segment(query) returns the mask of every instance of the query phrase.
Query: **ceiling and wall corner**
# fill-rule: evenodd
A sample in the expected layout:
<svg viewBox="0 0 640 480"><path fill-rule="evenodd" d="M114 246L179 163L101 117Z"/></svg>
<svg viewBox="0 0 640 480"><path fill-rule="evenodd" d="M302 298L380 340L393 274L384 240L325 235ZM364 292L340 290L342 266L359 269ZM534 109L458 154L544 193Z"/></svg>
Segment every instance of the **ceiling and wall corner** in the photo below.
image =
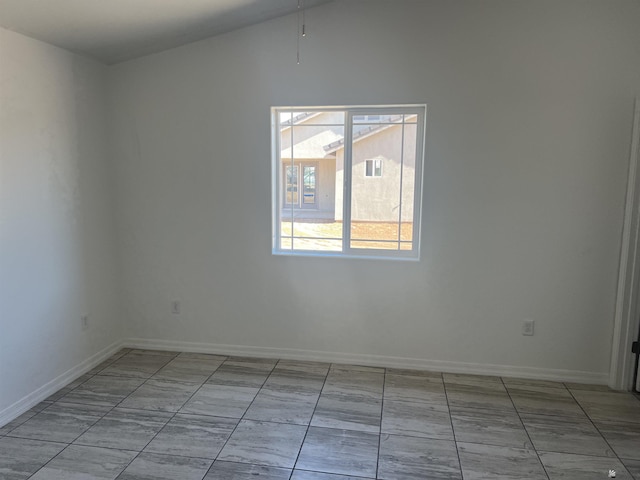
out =
<svg viewBox="0 0 640 480"><path fill-rule="evenodd" d="M91 58L106 64L113 64L176 47L295 12L298 8L296 0L120 0L98 1L74 0L1 0L0 5L0 26ZM305 9L334 0L304 0Z"/></svg>

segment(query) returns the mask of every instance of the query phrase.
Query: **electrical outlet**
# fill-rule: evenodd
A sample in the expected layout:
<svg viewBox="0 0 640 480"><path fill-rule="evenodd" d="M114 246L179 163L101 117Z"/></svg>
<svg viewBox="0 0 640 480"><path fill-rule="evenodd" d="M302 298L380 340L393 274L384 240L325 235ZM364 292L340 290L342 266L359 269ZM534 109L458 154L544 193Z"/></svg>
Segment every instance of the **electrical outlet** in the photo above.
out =
<svg viewBox="0 0 640 480"><path fill-rule="evenodd" d="M181 304L180 300L173 300L171 303L171 308L172 314L176 315L180 314L181 308Z"/></svg>
<svg viewBox="0 0 640 480"><path fill-rule="evenodd" d="M82 330L85 330L89 328L89 315L85 314L81 316L81 320Z"/></svg>
<svg viewBox="0 0 640 480"><path fill-rule="evenodd" d="M522 328L522 335L527 336L533 336L534 334L534 330L535 322L536 321L527 319L523 321Z"/></svg>

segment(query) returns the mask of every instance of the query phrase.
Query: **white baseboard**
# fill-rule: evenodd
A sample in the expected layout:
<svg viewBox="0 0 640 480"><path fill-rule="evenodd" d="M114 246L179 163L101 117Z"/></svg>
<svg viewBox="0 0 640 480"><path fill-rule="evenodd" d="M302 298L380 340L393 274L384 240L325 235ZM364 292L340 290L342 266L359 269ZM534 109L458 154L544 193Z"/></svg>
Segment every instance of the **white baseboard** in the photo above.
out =
<svg viewBox="0 0 640 480"><path fill-rule="evenodd" d="M220 344L129 338L122 341L122 347L173 351L261 357L362 365L370 366L424 370L440 372L499 376L589 384L606 385L608 380L608 373L586 372L585 371L472 363L433 360L390 356L290 349Z"/></svg>
<svg viewBox="0 0 640 480"><path fill-rule="evenodd" d="M105 348L57 377L11 405L0 411L0 428L30 409L79 377L86 373L121 349L123 344L123 341L118 341Z"/></svg>
<svg viewBox="0 0 640 480"><path fill-rule="evenodd" d="M134 348L256 357L262 357L349 364L395 368L402 368L442 372L511 377L591 384L607 384L609 373L601 373L570 370L445 361L378 355L318 351L207 343L158 340L151 339L128 338L112 344L44 385L0 412L0 427L5 425L108 358L122 348Z"/></svg>

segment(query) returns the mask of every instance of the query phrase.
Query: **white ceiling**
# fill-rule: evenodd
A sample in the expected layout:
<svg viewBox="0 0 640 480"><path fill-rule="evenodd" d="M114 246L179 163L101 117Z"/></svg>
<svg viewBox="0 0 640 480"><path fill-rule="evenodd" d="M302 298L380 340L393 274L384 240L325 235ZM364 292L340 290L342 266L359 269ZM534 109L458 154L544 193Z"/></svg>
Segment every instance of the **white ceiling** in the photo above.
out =
<svg viewBox="0 0 640 480"><path fill-rule="evenodd" d="M298 4L297 0L0 0L0 26L92 58L107 64L112 64L171 48L280 16L295 12ZM305 9L332 0L304 0Z"/></svg>

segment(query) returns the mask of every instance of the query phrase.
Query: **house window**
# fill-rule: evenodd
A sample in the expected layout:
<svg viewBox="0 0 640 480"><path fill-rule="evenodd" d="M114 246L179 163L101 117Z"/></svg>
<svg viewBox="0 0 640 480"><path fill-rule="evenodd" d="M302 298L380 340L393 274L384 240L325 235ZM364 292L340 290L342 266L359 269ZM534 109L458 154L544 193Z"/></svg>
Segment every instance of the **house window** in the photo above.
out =
<svg viewBox="0 0 640 480"><path fill-rule="evenodd" d="M365 177L382 177L382 159L366 159L365 162Z"/></svg>
<svg viewBox="0 0 640 480"><path fill-rule="evenodd" d="M369 107L272 107L273 156L272 163L273 250L274 254L340 256L418 259L419 255L423 157L426 106L421 105ZM374 183L369 178L378 178Z"/></svg>

